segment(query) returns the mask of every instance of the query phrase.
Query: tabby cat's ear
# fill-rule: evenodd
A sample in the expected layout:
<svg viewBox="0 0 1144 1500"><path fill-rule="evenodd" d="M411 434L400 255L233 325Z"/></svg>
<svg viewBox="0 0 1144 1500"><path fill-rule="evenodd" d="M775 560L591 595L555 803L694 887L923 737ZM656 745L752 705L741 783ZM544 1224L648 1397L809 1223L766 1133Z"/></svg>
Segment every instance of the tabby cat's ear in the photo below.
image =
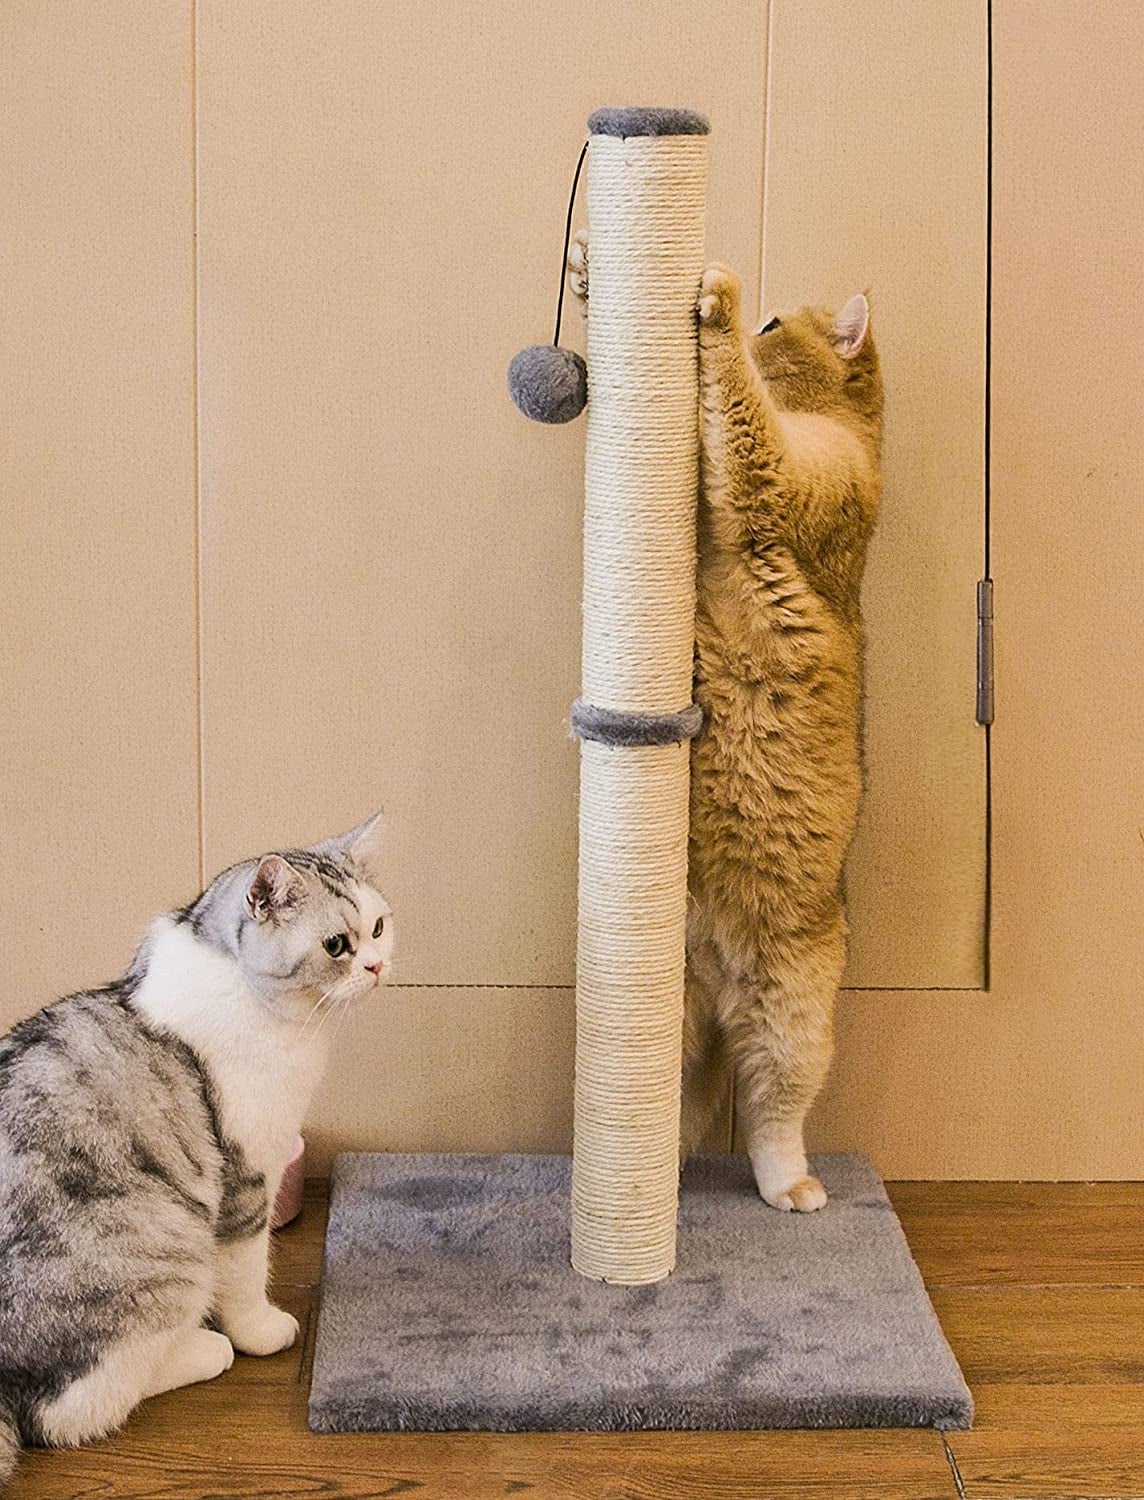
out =
<svg viewBox="0 0 1144 1500"><path fill-rule="evenodd" d="M867 334L869 322L869 305L865 294L859 293L850 299L836 316L832 332L832 342L837 353L844 358L851 358L857 355L862 348Z"/></svg>
<svg viewBox="0 0 1144 1500"><path fill-rule="evenodd" d="M259 922L292 912L304 898L307 888L301 875L281 855L268 855L261 860L247 889L245 898L247 907L252 917Z"/></svg>
<svg viewBox="0 0 1144 1500"><path fill-rule="evenodd" d="M385 830L384 815L379 811L349 832L316 847L320 850L327 851L347 860L364 873L376 878L380 871L381 851Z"/></svg>

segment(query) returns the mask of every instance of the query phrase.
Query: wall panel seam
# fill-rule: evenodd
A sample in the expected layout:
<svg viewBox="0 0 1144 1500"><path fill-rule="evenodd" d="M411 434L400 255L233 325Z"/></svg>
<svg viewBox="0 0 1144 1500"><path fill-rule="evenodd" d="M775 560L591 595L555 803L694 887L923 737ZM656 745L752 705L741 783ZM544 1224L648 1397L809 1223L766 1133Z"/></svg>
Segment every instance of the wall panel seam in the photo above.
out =
<svg viewBox="0 0 1144 1500"><path fill-rule="evenodd" d="M991 579L991 436L992 282L993 206L993 0L986 0L986 228L984 370L984 535L983 556L984 578ZM986 992L992 988L993 827L992 750L991 724L985 724L984 730L985 811L984 842L983 987Z"/></svg>
<svg viewBox="0 0 1144 1500"><path fill-rule="evenodd" d="M531 982L476 982L454 981L438 982L426 981L410 982L392 981L388 988L395 990L495 990L575 992L575 985ZM839 993L847 995L900 994L927 994L932 993L977 995L988 993L983 986L927 986L921 985L865 986L841 986Z"/></svg>
<svg viewBox="0 0 1144 1500"><path fill-rule="evenodd" d="M772 71L773 23L773 11L775 0L768 0L767 7L763 54L762 89L762 133L759 238L757 276L758 320L762 320L766 310L764 297L765 289L767 214L767 182L769 162L770 130L770 80Z"/></svg>
<svg viewBox="0 0 1144 1500"><path fill-rule="evenodd" d="M772 74L772 53L774 32L773 17L775 0L767 0L762 65L760 197L756 291L757 303L756 323L760 325L765 313L765 284L768 202L767 186L771 135L770 124L770 82ZM732 1070L727 1079L727 1103L725 1149L734 1149L735 1119L735 1082Z"/></svg>
<svg viewBox="0 0 1144 1500"><path fill-rule="evenodd" d="M471 982L446 982L442 983L422 982L403 983L399 981L392 981L388 987L393 990L475 990L552 991L568 993L575 993L575 986L571 984Z"/></svg>
<svg viewBox="0 0 1144 1500"><path fill-rule="evenodd" d="M191 116L191 205L192 329L192 403L194 519L193 560L194 580L195 690L196 838L199 888L204 888L206 883L205 857L203 627L200 373L201 357L199 330L200 301L199 268L199 191L198 0L191 0L190 112Z"/></svg>

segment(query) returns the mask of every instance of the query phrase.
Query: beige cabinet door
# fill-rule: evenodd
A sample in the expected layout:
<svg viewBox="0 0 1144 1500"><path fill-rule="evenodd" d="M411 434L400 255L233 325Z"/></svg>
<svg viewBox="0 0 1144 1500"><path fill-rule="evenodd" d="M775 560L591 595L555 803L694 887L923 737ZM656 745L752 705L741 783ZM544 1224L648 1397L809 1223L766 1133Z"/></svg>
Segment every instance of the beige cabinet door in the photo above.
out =
<svg viewBox="0 0 1144 1500"><path fill-rule="evenodd" d="M523 420L506 397L505 366L518 347L551 337L567 193L590 109L604 102L665 101L709 110L715 131L710 196L710 248L758 276L766 7L732 0L545 6L526 0L451 6L347 0L199 0L198 123L204 784L207 863L212 869L267 842L310 839L386 804L391 828L391 897L399 916L398 980L405 984L571 985L574 965L577 753L564 722L578 687L583 425L547 429ZM575 306L567 310L567 342L583 343Z"/></svg>
<svg viewBox="0 0 1144 1500"><path fill-rule="evenodd" d="M771 0L762 302L769 312L810 300L836 306L856 291L868 289L887 390L883 509L863 593L868 636L866 797L847 876L853 937L847 983L856 988L976 988L984 984L987 772L985 732L975 721L976 583L984 571L988 129L987 0Z"/></svg>

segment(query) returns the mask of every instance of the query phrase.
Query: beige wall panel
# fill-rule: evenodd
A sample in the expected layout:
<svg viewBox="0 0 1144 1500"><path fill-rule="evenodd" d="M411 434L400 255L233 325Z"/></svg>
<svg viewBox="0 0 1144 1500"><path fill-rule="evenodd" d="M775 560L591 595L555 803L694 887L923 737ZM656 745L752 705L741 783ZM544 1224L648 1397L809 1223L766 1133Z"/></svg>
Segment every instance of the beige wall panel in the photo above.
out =
<svg viewBox="0 0 1144 1500"><path fill-rule="evenodd" d="M510 0L490 6L288 0L199 3L199 99L206 862L211 869L269 843L320 836L385 803L391 822L391 894L401 922L400 977L408 982L571 983L574 959L576 750L564 722L578 684L583 425L546 429L521 419L505 395L505 365L518 347L550 337L567 192L589 109L603 102L662 100L708 109L715 127L709 242L713 251L757 274L766 6L734 0L550 7ZM582 341L574 306L565 341Z"/></svg>
<svg viewBox="0 0 1144 1500"><path fill-rule="evenodd" d="M987 137L987 24L985 0L872 0L773 0L769 90L763 305L770 312L812 301L837 307L856 291L869 288L887 395L884 510L871 554L864 596L868 635L868 788L848 875L852 935L847 984L870 987L981 986L984 962L986 772L984 734L975 722L975 582L982 574L984 526L984 420Z"/></svg>
<svg viewBox="0 0 1144 1500"><path fill-rule="evenodd" d="M345 1018L335 1044L329 1074L312 1107L307 1127L307 1171L325 1171L334 1153L341 1150L565 1152L571 1150L574 1037L574 994L565 989L395 988L379 991L377 999Z"/></svg>
<svg viewBox="0 0 1144 1500"><path fill-rule="evenodd" d="M420 17L411 8L218 5L203 14L204 199L203 350L207 532L209 862L348 822L380 796L391 802L405 975L468 968L561 977L571 958L574 756L559 727L576 680L580 433L528 427L500 399L503 359L547 328L563 197L582 114L607 96L679 97L710 107L720 134L714 159L712 253L750 267L759 161L748 132L759 87L757 36L711 48L707 28L762 27L755 7L578 13L584 60L570 68L566 13L541 26L526 8ZM994 0L993 566L998 582L998 719L993 735L994 895L990 994L856 992L840 1005L838 1065L813 1123L813 1145L864 1149L892 1177L1144 1177L1144 715L1139 341L1134 321L1144 210L1125 187L1124 144L1144 138L1144 12L1127 0L1096 10L1075 0ZM0 1028L59 990L119 971L144 920L196 884L191 16L184 4L9 4L0 12L0 420L2 849L0 924L7 973ZM560 989L403 988L347 1020L310 1128L316 1167L342 1148L561 1149L570 1137L572 995ZM884 111L876 58L860 50L853 87L823 108ZM894 276L870 272L885 346L887 299L944 240L934 226ZM884 544L870 581L872 631L889 590ZM432 132L458 96L475 126L470 135ZM944 371L977 346L945 328ZM927 110L959 83L934 78ZM521 120L493 94L521 94ZM905 366L929 379L916 348ZM472 716L489 699L487 732Z"/></svg>
<svg viewBox="0 0 1144 1500"><path fill-rule="evenodd" d="M57 993L118 974L150 914L193 893L198 879L196 770L192 80L191 4L120 0L112 6L8 0L0 9L0 556L0 925L4 970L0 1031Z"/></svg>
<svg viewBox="0 0 1144 1500"><path fill-rule="evenodd" d="M841 1009L838 1065L814 1132L819 1144L866 1148L889 1176L1138 1178L1144 1175L1144 634L1140 604L1144 579L1144 452L1140 444L1141 354L1134 309L1139 302L1144 203L1125 188L1126 144L1144 139L1139 60L1144 53L1144 11L1128 1L1094 9L1078 0L995 0L992 490L993 570L997 580L998 708L993 737L994 880L991 993L982 997L848 995Z"/></svg>
<svg viewBox="0 0 1144 1500"><path fill-rule="evenodd" d="M1124 192L1121 146L1144 132L1133 59L1144 45L1144 19L1128 4L1096 17L1088 6L996 0L993 478L994 571L998 581L999 718L994 733L994 829L993 990L988 995L857 992L840 1006L838 1064L812 1129L814 1145L867 1150L888 1176L1133 1178L1144 1174L1144 1033L1139 1008L1144 959L1144 688L1139 668L1144 643L1133 607L1144 575L1144 535L1139 506L1144 480L1137 437L1140 359L1132 317L1144 213ZM547 1149L566 1144L571 1052L571 997L556 991L397 990L341 1039L334 1073L314 1113L312 1135L319 1160L338 1147Z"/></svg>

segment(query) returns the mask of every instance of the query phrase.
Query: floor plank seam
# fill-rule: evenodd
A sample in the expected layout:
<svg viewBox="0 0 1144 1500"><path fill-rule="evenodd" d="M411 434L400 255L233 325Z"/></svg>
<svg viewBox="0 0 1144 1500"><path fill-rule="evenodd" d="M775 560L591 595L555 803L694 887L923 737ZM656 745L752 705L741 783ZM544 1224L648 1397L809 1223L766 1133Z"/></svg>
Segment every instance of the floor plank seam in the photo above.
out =
<svg viewBox="0 0 1144 1500"><path fill-rule="evenodd" d="M1078 1292L1144 1291L1144 1283L1134 1282L1104 1283L1020 1282L965 1283L953 1282L931 1282L922 1278L928 1292L969 1292L1008 1293L1024 1291L1053 1292L1074 1294Z"/></svg>
<svg viewBox="0 0 1144 1500"><path fill-rule="evenodd" d="M959 1500L967 1500L967 1493L953 1452L946 1434L944 1432L940 1434L945 1454L953 1479Z"/></svg>
<svg viewBox="0 0 1144 1500"><path fill-rule="evenodd" d="M295 1383L299 1385L308 1385L312 1360L313 1343L316 1338L316 1322L315 1309L312 1298L306 1310L305 1324L302 1332L300 1358Z"/></svg>

